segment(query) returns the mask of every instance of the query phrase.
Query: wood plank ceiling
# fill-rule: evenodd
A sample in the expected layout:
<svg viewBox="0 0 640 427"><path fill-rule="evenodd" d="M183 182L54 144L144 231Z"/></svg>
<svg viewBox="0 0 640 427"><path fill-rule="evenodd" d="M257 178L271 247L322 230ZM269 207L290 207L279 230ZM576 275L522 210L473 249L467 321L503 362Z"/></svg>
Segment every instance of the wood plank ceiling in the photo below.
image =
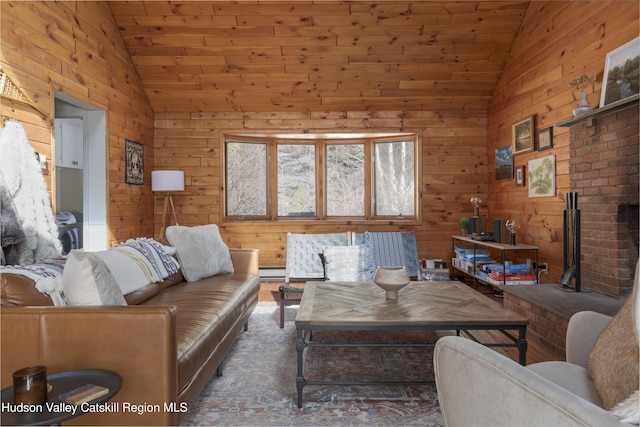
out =
<svg viewBox="0 0 640 427"><path fill-rule="evenodd" d="M489 2L379 1L375 2L347 1L217 2L170 2L151 0L136 2L109 1L110 7L154 110L158 112L190 112L381 111L397 111L451 109L486 109L520 27L528 2L493 1Z"/></svg>

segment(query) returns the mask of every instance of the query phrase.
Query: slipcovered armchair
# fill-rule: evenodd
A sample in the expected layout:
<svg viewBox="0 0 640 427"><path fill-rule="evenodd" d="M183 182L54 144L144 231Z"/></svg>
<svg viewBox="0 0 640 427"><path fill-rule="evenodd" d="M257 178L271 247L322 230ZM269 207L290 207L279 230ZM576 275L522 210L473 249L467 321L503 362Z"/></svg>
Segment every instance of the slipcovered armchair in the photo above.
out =
<svg viewBox="0 0 640 427"><path fill-rule="evenodd" d="M634 295L629 298L614 318L590 311L579 312L571 317L567 332L566 345L567 361L550 361L524 366L481 344L460 336L450 336L439 339L434 350L434 366L439 403L446 425L455 426L626 426L637 425L640 410L638 394L638 331L639 316L633 314L638 312L637 271Z"/></svg>

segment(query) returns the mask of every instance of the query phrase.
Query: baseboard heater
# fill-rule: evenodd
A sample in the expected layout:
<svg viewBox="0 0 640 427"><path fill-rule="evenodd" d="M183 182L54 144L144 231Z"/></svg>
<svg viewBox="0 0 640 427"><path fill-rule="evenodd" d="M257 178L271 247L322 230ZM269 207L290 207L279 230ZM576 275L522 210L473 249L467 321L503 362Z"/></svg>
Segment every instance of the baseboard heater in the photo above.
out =
<svg viewBox="0 0 640 427"><path fill-rule="evenodd" d="M285 279L285 267L279 266L259 266L259 276L261 280L269 281L270 280L276 281L277 280L281 281Z"/></svg>

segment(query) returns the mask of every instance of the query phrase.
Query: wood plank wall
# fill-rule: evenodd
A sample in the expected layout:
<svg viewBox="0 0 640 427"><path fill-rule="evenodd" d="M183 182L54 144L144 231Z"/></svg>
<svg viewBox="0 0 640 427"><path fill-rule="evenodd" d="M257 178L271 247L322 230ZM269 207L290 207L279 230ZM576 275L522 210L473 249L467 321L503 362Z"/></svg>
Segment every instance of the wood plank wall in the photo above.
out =
<svg viewBox="0 0 640 427"><path fill-rule="evenodd" d="M108 241L114 243L132 237L153 235L153 198L150 188L150 172L153 167L153 112L106 2L2 2L0 4L1 20L1 38L0 61L19 85L48 116L43 118L29 108L16 103L3 101L1 114L5 117L16 119L22 123L35 150L48 156L48 168L45 177L55 202L55 150L53 130L54 91L59 91L83 102L107 111L108 183L107 197ZM141 186L125 184L124 138L145 144L145 185Z"/></svg>
<svg viewBox="0 0 640 427"><path fill-rule="evenodd" d="M595 108L599 104L606 53L639 36L639 10L637 1L590 2L578 5L572 2L531 2L489 109L488 147L489 159L489 218L516 218L523 225L517 234L518 240L540 247L540 261L550 263L550 274L540 276L543 283L557 283L562 273L563 254L562 231L565 192L570 191L569 170L569 128L554 126L557 122L572 117L572 110L577 106L579 94L568 89L568 81L582 74L597 76L597 84L587 90L589 102ZM530 115L535 115L535 130L553 127L553 149L514 156L514 166L527 165L529 160L556 155L556 196L547 198L529 198L527 187L516 187L514 180L495 180L495 148L511 145L512 124Z"/></svg>
<svg viewBox="0 0 640 427"><path fill-rule="evenodd" d="M49 117L43 119L27 109L3 102L2 115L21 120L35 149L53 159L52 115L54 89L108 111L108 223L110 243L137 236L152 236L160 227L161 199L150 192L150 171L155 168L182 168L187 174L187 190L176 198L182 225L220 223L220 130L261 131L340 128L345 131L377 130L394 131L413 129L422 133L423 144L422 224L417 227L420 257L447 258L451 255L450 235L458 232L458 218L472 213L468 199L474 194L489 202L489 219L514 217L523 223L518 239L541 247L541 260L551 263L551 274L542 281L558 281L562 260L562 195L568 190L568 129L554 127L554 149L516 156L515 165L525 165L531 159L554 153L557 161L557 197L529 200L525 190L512 180L496 181L494 177L494 149L510 144L512 123L533 113L536 131L571 116L578 96L567 89L568 80L582 73L598 75L598 82L588 96L593 106L598 102L606 53L638 35L638 2L590 2L577 7L573 2L532 2L488 112L473 110L443 111L329 111L322 113L293 112L208 114L153 114L106 4L101 2L1 2L2 42L0 60ZM364 230L349 224L311 226L298 223L259 224L223 224L224 239L232 246L260 248L262 265L283 265L286 231L324 232L337 229ZM145 144L145 186L132 186L124 183L124 138ZM375 229L394 230L402 227L387 223ZM49 166L48 184L55 182L54 167Z"/></svg>
<svg viewBox="0 0 640 427"><path fill-rule="evenodd" d="M340 231L380 231L415 230L418 238L419 256L429 258L448 258L451 253L451 235L459 232L459 217L468 215L472 209L469 200L472 195L487 196L486 112L477 110L453 111L366 112L334 111L323 113L226 113L222 114L188 113L157 113L155 121L155 167L159 169L177 168L185 171L185 192L173 194L181 225L219 224L225 241L232 247L259 248L261 265L285 265L286 232L322 233ZM338 129L342 132L382 131L393 132L410 130L420 132L422 139L422 224L407 226L390 223L369 226L350 224L343 222L317 224L290 221L274 223L250 222L222 223L223 215L220 202L222 131L260 132L289 131L300 132L306 128L311 132ZM161 198L156 199L156 229L161 221Z"/></svg>

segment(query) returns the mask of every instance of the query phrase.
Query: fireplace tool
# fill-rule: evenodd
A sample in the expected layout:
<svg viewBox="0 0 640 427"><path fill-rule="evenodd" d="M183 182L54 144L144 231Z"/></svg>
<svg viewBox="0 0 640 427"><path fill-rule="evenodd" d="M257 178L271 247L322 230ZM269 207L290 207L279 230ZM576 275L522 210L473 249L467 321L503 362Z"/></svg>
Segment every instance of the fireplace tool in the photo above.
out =
<svg viewBox="0 0 640 427"><path fill-rule="evenodd" d="M566 194L566 209L564 210L563 247L563 273L560 280L563 290L575 290L575 292L581 292L580 273L580 211L578 208L578 196L577 192L570 192ZM572 280L575 279L575 284L573 288L568 287Z"/></svg>

